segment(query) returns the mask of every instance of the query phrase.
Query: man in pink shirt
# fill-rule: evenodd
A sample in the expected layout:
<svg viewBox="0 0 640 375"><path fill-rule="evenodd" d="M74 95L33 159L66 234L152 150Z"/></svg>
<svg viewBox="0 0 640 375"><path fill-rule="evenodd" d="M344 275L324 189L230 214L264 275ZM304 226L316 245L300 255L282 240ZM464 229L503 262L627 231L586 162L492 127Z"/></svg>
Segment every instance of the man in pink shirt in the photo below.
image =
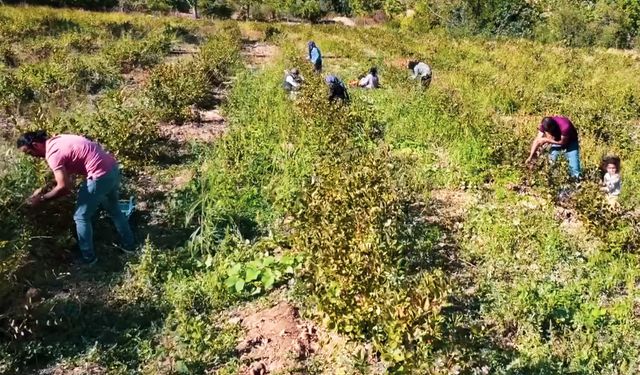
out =
<svg viewBox="0 0 640 375"><path fill-rule="evenodd" d="M131 253L134 249L134 238L126 217L120 210L118 193L120 184L120 175L118 163L114 157L108 153L98 144L84 137L75 135L60 135L48 137L45 131L40 131L24 133L17 141L17 147L25 153L35 157L44 158L54 174L56 186L46 194L41 194L41 189L37 190L27 201L30 206L34 207L48 200L52 200L70 193L73 187L72 176L77 175L86 177L79 189L74 217L78 238L78 242L82 255L82 263L92 265L97 261L93 245L92 218L101 204L113 221L122 241L123 251Z"/></svg>

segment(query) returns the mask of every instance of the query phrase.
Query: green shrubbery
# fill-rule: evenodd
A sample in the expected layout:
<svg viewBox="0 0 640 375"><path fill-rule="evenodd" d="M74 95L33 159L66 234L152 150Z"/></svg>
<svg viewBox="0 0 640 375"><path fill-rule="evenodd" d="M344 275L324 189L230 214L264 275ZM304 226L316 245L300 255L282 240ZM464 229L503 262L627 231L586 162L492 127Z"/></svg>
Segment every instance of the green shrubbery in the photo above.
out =
<svg viewBox="0 0 640 375"><path fill-rule="evenodd" d="M158 112L159 118L165 121L170 120L180 123L191 118L195 115L190 108L193 105L200 107L207 105L213 100L211 90L212 88L207 81L205 76L199 71L197 65L192 62L180 64L165 64L160 66L153 70L150 77L146 88L147 94L152 103Z"/></svg>
<svg viewBox="0 0 640 375"><path fill-rule="evenodd" d="M180 123L193 117L192 106L203 108L211 106L214 101L214 89L223 83L223 80L237 68L239 61L239 30L226 30L212 38L203 45L200 52L195 59L173 64L164 64L156 68L152 72L146 87L147 95L156 109L161 119L165 121L175 121Z"/></svg>
<svg viewBox="0 0 640 375"><path fill-rule="evenodd" d="M294 247L308 255L303 278L315 307L325 314L330 327L358 338L373 340L384 359L409 372L417 351L425 355L429 350L429 343L439 336L439 315L446 298L446 288L441 275L432 273L428 266L430 256L430 236L434 236L419 221L420 205L394 173L395 164L384 147L370 151L343 149L344 155L317 164L311 185L307 190L296 221Z"/></svg>
<svg viewBox="0 0 640 375"><path fill-rule="evenodd" d="M0 274L3 280L0 287L0 298L4 299L7 294L15 287L14 280L15 273L20 271L26 257L28 257L30 229L27 225L26 210L24 203L25 192L31 192L36 188L39 180L36 168L31 163L17 156L18 151L11 145L3 141L0 145L0 151L3 156L0 166L0 208L4 213L0 219Z"/></svg>

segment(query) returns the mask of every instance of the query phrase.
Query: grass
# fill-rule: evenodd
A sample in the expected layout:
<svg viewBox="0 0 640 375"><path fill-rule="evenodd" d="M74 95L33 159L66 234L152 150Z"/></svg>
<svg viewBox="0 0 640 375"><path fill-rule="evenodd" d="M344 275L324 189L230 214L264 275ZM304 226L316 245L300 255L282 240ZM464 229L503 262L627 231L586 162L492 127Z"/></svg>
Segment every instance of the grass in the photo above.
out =
<svg viewBox="0 0 640 375"><path fill-rule="evenodd" d="M209 87L236 76L223 108L230 127L214 145L195 148L194 180L184 190L170 193L172 211L162 230L178 232L175 215L185 214L192 237L170 245L152 236L138 259L113 261L96 275L79 279L98 289L81 297L83 314L72 301L46 297L31 316L21 309L5 312L28 322L47 313L64 319L60 328L34 328L22 338L3 341L0 369L11 374L65 362L66 366L96 365L115 373L204 373L207 369L233 373L241 364L232 349L242 333L222 319L225 311L281 286L309 315L357 342L371 342L389 373L630 374L638 372L638 232L636 215L638 175L637 127L640 114L639 66L634 57L598 49L569 49L522 40L489 41L479 38L455 38L440 31L419 35L396 29L328 26L276 25L282 32L269 39L281 51L272 62L253 71L237 68L241 33L259 37L272 25L196 22L173 19L77 12L2 7L1 15L12 20L2 26L0 35L11 43L2 68L11 74L1 84L6 115L76 131L91 123L93 110L80 117L90 94L106 101L125 85L123 75L139 69L151 73L150 85L138 87L123 102L133 107L111 105L103 123L113 131L104 141L131 135L116 124L141 123L141 108L153 108L145 119L151 128L159 121L185 121L184 107L209 101ZM565 186L563 165L553 168L540 161L538 173L522 166L539 120L547 114L567 114L578 126L587 181L561 210L556 193ZM348 108L326 104L326 88L302 58L308 39L314 39L326 55L326 70L349 80L377 64L384 89L374 91L351 90L352 102ZM7 151L0 200L4 208L14 207L42 175L40 168ZM623 158L622 212L611 212L594 190L599 159L610 152ZM13 254L30 254L25 237L49 234L14 213L2 222ZM402 60L420 56L434 67L434 81L426 92L410 81ZM162 63L173 43L184 42L186 34L198 37L201 54L176 66ZM299 99L291 102L281 89L282 70L299 65L307 81ZM145 161L136 153L129 155L131 173L146 163L149 170L163 169L155 155ZM431 196L443 190L468 199L472 206L461 210L458 200L439 202ZM294 274L285 271L290 254L297 256ZM331 360L313 365L331 374ZM371 373L375 371L354 360L353 369ZM86 34L95 37L93 44L82 43ZM61 235L53 247L70 240ZM123 145L114 142L110 145L117 153ZM250 277L258 266L261 277Z"/></svg>

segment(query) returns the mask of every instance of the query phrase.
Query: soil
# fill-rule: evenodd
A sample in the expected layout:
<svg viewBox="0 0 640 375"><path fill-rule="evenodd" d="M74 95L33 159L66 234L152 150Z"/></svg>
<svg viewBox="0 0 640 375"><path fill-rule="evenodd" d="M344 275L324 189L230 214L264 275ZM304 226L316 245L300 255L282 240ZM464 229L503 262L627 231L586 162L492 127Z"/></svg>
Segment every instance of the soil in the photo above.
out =
<svg viewBox="0 0 640 375"><path fill-rule="evenodd" d="M279 47L268 43L253 40L249 40L245 42L242 50L242 54L248 63L247 65L251 68L257 68L263 65L273 62L280 52Z"/></svg>
<svg viewBox="0 0 640 375"><path fill-rule="evenodd" d="M467 211L473 204L477 203L477 199L471 194L466 191L442 189L440 190L433 190L431 193L432 203L434 210L437 214L437 217L429 217L427 221L439 221L443 218L445 218L458 222L462 221Z"/></svg>
<svg viewBox="0 0 640 375"><path fill-rule="evenodd" d="M318 351L318 339L316 327L312 323L304 322L300 319L297 309L285 301L281 301L275 306L260 310L241 317L241 325L246 330L245 338L237 345L236 349L243 363L240 373L250 375L265 373L275 373L294 369L299 367L299 362L305 360Z"/></svg>
<svg viewBox="0 0 640 375"><path fill-rule="evenodd" d="M98 365L94 364L85 364L76 367L72 366L67 366L65 365L46 370L41 371L38 375L105 375L109 372L104 368Z"/></svg>
<svg viewBox="0 0 640 375"><path fill-rule="evenodd" d="M159 125L159 129L161 134L170 140L181 144L185 144L194 141L209 143L220 137L225 131L227 127L227 123L225 118L221 116L219 110L214 109L206 111L198 110L196 116L200 121L193 121L180 124L176 124L164 123Z"/></svg>
<svg viewBox="0 0 640 375"><path fill-rule="evenodd" d="M331 19L330 20L336 23L339 23L345 26L354 27L356 26L356 22L352 19L347 17L335 17Z"/></svg>

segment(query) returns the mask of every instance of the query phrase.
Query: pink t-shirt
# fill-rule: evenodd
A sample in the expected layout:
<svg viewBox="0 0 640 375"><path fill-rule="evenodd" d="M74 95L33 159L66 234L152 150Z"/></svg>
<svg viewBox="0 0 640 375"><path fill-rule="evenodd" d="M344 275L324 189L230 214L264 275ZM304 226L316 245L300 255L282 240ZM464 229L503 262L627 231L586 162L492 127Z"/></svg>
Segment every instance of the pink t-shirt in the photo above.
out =
<svg viewBox="0 0 640 375"><path fill-rule="evenodd" d="M82 175L92 179L96 179L110 172L117 164L116 159L108 153L97 143L91 141L81 136L61 134L53 137L46 141L46 149L45 158L50 168L55 171L64 167L68 173L75 175Z"/></svg>

